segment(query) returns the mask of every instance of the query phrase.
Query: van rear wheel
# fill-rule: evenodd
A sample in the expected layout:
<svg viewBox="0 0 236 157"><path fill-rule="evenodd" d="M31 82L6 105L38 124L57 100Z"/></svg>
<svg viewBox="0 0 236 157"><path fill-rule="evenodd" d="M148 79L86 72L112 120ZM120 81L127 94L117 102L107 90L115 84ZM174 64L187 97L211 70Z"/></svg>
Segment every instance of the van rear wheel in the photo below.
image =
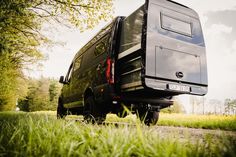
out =
<svg viewBox="0 0 236 157"><path fill-rule="evenodd" d="M142 122L145 122L143 123L149 126L152 125L156 125L158 121L159 117L159 112L157 111L139 111L138 114L138 116Z"/></svg>
<svg viewBox="0 0 236 157"><path fill-rule="evenodd" d="M105 120L106 115L102 114L101 115L101 111L100 113L98 107L95 103L95 101L93 97L94 96L90 96L85 99L84 114L83 114L85 122L95 124L95 123L100 124L102 124Z"/></svg>

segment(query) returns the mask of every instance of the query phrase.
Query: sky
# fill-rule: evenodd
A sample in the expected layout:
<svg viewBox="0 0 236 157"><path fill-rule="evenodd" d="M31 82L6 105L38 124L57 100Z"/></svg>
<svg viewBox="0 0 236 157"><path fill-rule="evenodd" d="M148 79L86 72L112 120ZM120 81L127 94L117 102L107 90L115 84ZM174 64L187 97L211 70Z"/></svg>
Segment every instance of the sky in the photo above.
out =
<svg viewBox="0 0 236 157"><path fill-rule="evenodd" d="M222 101L227 98L236 99L236 27L236 0L174 0L195 10L199 14L204 34L207 54L208 76L208 81L209 85L208 89L208 93L204 98L211 99L217 99ZM97 27L91 30L81 33L76 29L71 29L60 26L51 26L50 32L46 26L45 28L53 40L62 43L59 45L55 45L49 48L40 48L47 55L48 61L42 62L43 66L40 70L36 70L28 75L38 77L42 75L48 77L53 77L57 79L62 75L66 74L68 67L77 51L93 37L107 22L101 22ZM114 16L120 15L127 16L144 3L144 0L114 0Z"/></svg>

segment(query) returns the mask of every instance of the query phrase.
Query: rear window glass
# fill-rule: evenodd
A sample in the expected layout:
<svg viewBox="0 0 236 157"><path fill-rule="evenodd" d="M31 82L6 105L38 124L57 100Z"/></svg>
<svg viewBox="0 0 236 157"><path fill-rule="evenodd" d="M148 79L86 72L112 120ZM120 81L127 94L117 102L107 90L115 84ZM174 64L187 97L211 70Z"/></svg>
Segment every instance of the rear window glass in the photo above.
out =
<svg viewBox="0 0 236 157"><path fill-rule="evenodd" d="M104 53L105 51L106 53L108 38L108 36L104 37L106 38L103 38L101 42L96 45L94 53L96 57Z"/></svg>
<svg viewBox="0 0 236 157"><path fill-rule="evenodd" d="M164 29L177 33L191 37L192 35L192 30L191 23L186 21L181 20L173 17L168 16L170 15L166 15L162 13L161 14L161 27Z"/></svg>
<svg viewBox="0 0 236 157"><path fill-rule="evenodd" d="M106 48L106 43L104 42L99 43L95 48L95 51L94 52L95 56L98 56L105 52Z"/></svg>

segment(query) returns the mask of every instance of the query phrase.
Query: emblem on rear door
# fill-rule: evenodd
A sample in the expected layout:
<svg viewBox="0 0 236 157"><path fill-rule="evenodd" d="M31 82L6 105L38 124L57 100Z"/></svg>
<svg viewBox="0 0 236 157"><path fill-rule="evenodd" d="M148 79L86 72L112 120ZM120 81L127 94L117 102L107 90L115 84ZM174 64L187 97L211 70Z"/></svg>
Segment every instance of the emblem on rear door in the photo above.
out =
<svg viewBox="0 0 236 157"><path fill-rule="evenodd" d="M183 72L176 72L176 77L179 78L183 78L184 75Z"/></svg>

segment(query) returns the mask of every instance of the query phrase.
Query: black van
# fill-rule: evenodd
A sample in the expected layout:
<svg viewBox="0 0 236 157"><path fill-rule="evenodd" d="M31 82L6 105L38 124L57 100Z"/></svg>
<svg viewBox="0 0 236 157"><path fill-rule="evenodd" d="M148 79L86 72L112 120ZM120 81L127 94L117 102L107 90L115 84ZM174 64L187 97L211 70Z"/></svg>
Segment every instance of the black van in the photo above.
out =
<svg viewBox="0 0 236 157"><path fill-rule="evenodd" d="M75 56L70 66L66 77L61 76L59 83L64 83L58 103L57 116L60 118L66 116L68 112L72 114L83 114L85 119L94 122L102 122L105 118L107 113L114 113L124 117L123 110L125 106L135 113L147 124L155 124L158 119L160 110L174 104L171 100L172 96L183 94L206 95L208 86L205 45L201 26L198 15L195 11L185 6L169 0L149 0L134 12L127 17L117 17L108 25L104 28L81 49Z"/></svg>

